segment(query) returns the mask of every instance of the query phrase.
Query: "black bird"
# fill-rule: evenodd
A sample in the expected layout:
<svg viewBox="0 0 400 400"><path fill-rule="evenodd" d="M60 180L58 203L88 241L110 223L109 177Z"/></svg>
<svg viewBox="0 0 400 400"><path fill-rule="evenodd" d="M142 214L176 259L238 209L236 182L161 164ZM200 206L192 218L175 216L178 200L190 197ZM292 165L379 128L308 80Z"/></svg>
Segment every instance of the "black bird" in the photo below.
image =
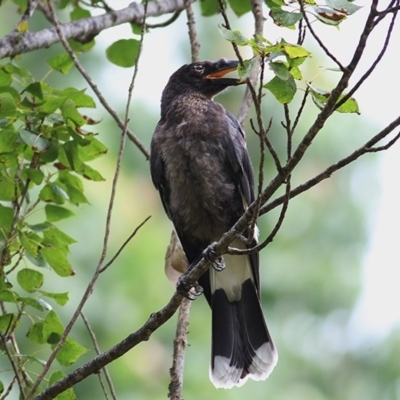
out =
<svg viewBox="0 0 400 400"><path fill-rule="evenodd" d="M223 78L227 73L235 70L239 62L223 59L214 62L206 61L184 65L171 76L163 92L161 102L161 118L155 130L151 144L151 172L153 183L159 191L163 205L168 216L172 221L189 263L194 266L201 258L208 245L220 239L223 233L230 229L243 214L246 208L254 199L253 171L246 147L245 135L235 117L213 100L214 96L228 87L240 84L237 79ZM242 385L247 379L264 380L269 376L277 362L278 356L265 322L260 303L259 260L258 254L236 256L223 255L225 269L219 271L211 267L199 280L212 311L212 354L210 378L216 387L229 388ZM231 246L243 249L247 248L246 242L236 239ZM254 246L257 240L256 236L250 246Z"/></svg>

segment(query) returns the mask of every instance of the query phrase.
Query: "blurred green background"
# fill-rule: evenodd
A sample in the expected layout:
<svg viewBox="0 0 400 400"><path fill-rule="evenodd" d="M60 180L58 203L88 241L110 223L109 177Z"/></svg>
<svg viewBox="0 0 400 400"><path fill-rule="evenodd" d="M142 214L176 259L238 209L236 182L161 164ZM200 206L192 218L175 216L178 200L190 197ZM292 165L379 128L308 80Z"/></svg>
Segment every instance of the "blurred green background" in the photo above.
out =
<svg viewBox="0 0 400 400"><path fill-rule="evenodd" d="M217 399L342 400L346 399L381 400L400 399L400 330L393 329L378 340L363 340L364 333L350 322L361 289L364 255L369 246L370 228L378 202L377 155L364 158L292 201L283 226L274 241L261 254L261 280L263 309L280 357L278 366L266 382L248 382L243 387L230 390L215 390L208 378L210 351L210 312L203 298L193 301L185 365L184 399ZM112 220L108 259L115 253L134 228L150 215L151 219L144 225L111 267L101 275L84 310L98 339L101 349L106 350L140 327L152 313L165 305L174 291L164 275L164 257L172 226L163 211L159 197L151 182L148 162L132 143L127 142ZM94 271L101 253L106 215L119 140L120 130L100 106L95 110L86 110L89 116L102 122L96 126L100 138L109 148L109 153L93 164L107 180L100 183L86 182L86 195L91 204L73 209L76 216L58 225L79 242L72 247L70 259L76 272L73 278L59 278L49 271L44 290L70 292L70 303L57 311L66 325ZM130 112L130 126L147 148L159 116L158 103L168 76L182 64L190 60L185 16L183 12L176 24L147 33ZM166 398L176 320L175 316L145 341L109 367L119 400L153 400ZM312 177L350 152L379 128L365 115L338 115L333 116L293 175L293 187ZM100 33L95 50L81 56L80 60L113 106L123 116L132 70L124 70L108 63L103 49L119 37L130 37L130 27L120 27ZM231 46L217 33L221 17L203 18L196 2L195 7L203 60L234 56ZM263 113L265 121L273 120L270 138L284 160L285 134L280 124L284 114L270 94L265 97ZM18 60L41 80L47 73L46 59L63 51L60 45L24 55ZM78 399L89 400L104 398L96 375L75 386ZM66 75L53 72L46 81L61 88L72 86L82 89L88 86L75 70ZM94 357L93 345L83 324L79 319L71 335L90 350L71 369ZM244 88L234 88L216 99L234 114L239 110ZM5 35L18 19L13 4L7 3L2 7L0 34ZM310 42L305 43L315 55L306 66L305 75L311 78L321 73L319 67L328 63ZM308 103L294 139L297 143L317 115L317 108ZM258 140L247 122L246 128L251 155L256 171L259 163ZM277 220L278 210L259 218L261 238L266 237ZM253 22L249 16L238 19L229 13L233 27L251 36ZM337 76L324 72L316 80L322 88L332 87ZM268 156L265 171L266 183L275 173L273 163ZM30 29L35 30L47 23L38 15ZM21 334L21 351L29 353L30 345ZM298 93L291 108L295 114L301 97ZM4 380L9 374L0 363L0 379ZM15 390L9 399L18 399ZM266 37L273 39L273 32L269 31Z"/></svg>

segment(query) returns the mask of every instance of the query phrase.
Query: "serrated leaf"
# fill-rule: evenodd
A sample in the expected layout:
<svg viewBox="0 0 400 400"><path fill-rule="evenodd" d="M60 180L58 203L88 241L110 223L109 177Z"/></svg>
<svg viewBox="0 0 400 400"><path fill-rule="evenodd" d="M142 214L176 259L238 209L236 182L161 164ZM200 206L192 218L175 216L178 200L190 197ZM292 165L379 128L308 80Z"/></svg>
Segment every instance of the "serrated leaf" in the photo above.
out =
<svg viewBox="0 0 400 400"><path fill-rule="evenodd" d="M41 241L41 237L33 232L22 232L19 234L19 238L21 243L24 248L32 257L36 259L38 258L38 254Z"/></svg>
<svg viewBox="0 0 400 400"><path fill-rule="evenodd" d="M65 342L57 354L56 358L59 363L64 366L68 366L72 364L78 360L81 356L87 352L87 349L81 345L73 339L69 337L67 337Z"/></svg>
<svg viewBox="0 0 400 400"><path fill-rule="evenodd" d="M346 0L325 0L326 4L330 7L336 11L343 13L347 15L350 15L361 9L363 7L352 3Z"/></svg>
<svg viewBox="0 0 400 400"><path fill-rule="evenodd" d="M235 43L240 46L244 46L248 44L249 40L249 39L244 36L240 31L236 30L235 31L227 29L221 25L219 25L219 29L223 37L227 40L231 42Z"/></svg>
<svg viewBox="0 0 400 400"><path fill-rule="evenodd" d="M52 202L58 204L64 204L66 200L70 199L68 195L61 187L54 183L47 183L41 190L39 194L39 199L45 202Z"/></svg>
<svg viewBox="0 0 400 400"><path fill-rule="evenodd" d="M228 0L229 5L237 16L240 16L250 11L251 11L251 2L248 0Z"/></svg>
<svg viewBox="0 0 400 400"><path fill-rule="evenodd" d="M278 78L285 81L289 79L291 75L286 65L283 63L279 61L274 62L269 63L270 68Z"/></svg>
<svg viewBox="0 0 400 400"><path fill-rule="evenodd" d="M55 293L42 290L38 290L42 295L53 299L61 306L65 305L68 301L69 299L68 292L59 293Z"/></svg>
<svg viewBox="0 0 400 400"><path fill-rule="evenodd" d="M55 397L54 400L77 400L77 398L72 388L68 388L68 389L64 391L60 394ZM51 374L49 381L49 386L50 386L61 379L65 377L65 374L61 371L56 371Z"/></svg>
<svg viewBox="0 0 400 400"><path fill-rule="evenodd" d="M34 151L37 152L43 152L49 149L51 145L51 144L48 140L44 138L34 134L29 131L22 129L19 133L20 138Z"/></svg>
<svg viewBox="0 0 400 400"><path fill-rule="evenodd" d="M68 218L74 215L74 213L68 209L63 207L47 204L45 207L46 218L49 222L53 222Z"/></svg>
<svg viewBox="0 0 400 400"><path fill-rule="evenodd" d="M47 262L58 275L64 277L71 276L75 274L70 264L67 259L65 252L61 249L56 248L52 247L44 247L41 251L41 253Z"/></svg>
<svg viewBox="0 0 400 400"><path fill-rule="evenodd" d="M277 26L281 26L286 27L292 29L294 29L297 22L303 18L302 14L298 12L289 12L279 9L273 9L270 11L270 15Z"/></svg>
<svg viewBox="0 0 400 400"><path fill-rule="evenodd" d="M58 55L51 58L47 61L47 63L51 68L60 72L64 74L68 73L73 66L74 65L72 60L68 54L67 53L63 53L63 54Z"/></svg>
<svg viewBox="0 0 400 400"><path fill-rule="evenodd" d="M137 56L139 49L140 42L135 39L120 39L109 46L106 50L106 55L108 60L114 64L126 68L134 66L136 61Z"/></svg>
<svg viewBox="0 0 400 400"><path fill-rule="evenodd" d="M44 279L44 277L42 273L38 271L31 269L26 268L19 270L17 276L17 280L20 286L25 290L29 292L34 292L43 285Z"/></svg>
<svg viewBox="0 0 400 400"><path fill-rule="evenodd" d="M281 104L287 104L291 102L297 90L296 84L293 78L294 77L290 77L286 80L282 80L276 76L271 79L268 83L264 85L264 88L268 89Z"/></svg>

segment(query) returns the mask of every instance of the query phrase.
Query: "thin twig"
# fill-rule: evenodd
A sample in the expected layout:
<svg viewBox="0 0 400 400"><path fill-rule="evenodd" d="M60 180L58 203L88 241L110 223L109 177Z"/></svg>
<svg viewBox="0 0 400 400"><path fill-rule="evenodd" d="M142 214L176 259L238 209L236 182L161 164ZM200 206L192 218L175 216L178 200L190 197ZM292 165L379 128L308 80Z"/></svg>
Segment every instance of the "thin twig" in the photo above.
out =
<svg viewBox="0 0 400 400"><path fill-rule="evenodd" d="M192 6L191 7L192 0L184 0L187 18L187 22L190 42L191 54L191 58L192 62L200 61L199 60L199 55L200 45L198 40L197 33L195 25L195 19L193 11Z"/></svg>
<svg viewBox="0 0 400 400"><path fill-rule="evenodd" d="M332 61L336 63L342 72L346 71L345 70L343 66L339 61L329 50L315 32L312 27L304 7L304 0L300 0L299 3L301 12L306 23L308 29L321 48L322 48L325 53Z"/></svg>
<svg viewBox="0 0 400 400"><path fill-rule="evenodd" d="M175 11L171 17L167 20L164 22L155 24L151 24L147 23L146 26L148 28L153 29L166 27L170 25L177 20L180 15L182 11L183 10L177 10L179 11Z"/></svg>
<svg viewBox="0 0 400 400"><path fill-rule="evenodd" d="M91 327L89 322L83 312L80 313L80 314L86 328L87 329L92 341L95 350L97 355L101 354L101 351L95 334ZM102 370L106 379L111 395L114 400L117 400L117 396L113 385L112 380L109 374L108 370L105 365L102 369ZM98 375L101 387L106 398L108 400L108 395L100 373Z"/></svg>

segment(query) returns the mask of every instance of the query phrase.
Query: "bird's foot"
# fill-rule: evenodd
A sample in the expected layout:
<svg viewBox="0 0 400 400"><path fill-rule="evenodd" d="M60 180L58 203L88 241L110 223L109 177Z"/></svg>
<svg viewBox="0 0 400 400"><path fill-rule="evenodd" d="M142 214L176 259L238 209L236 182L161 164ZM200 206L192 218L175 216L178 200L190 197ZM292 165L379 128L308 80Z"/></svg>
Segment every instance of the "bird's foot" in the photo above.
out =
<svg viewBox="0 0 400 400"><path fill-rule="evenodd" d="M192 286L188 285L185 279L183 274L179 279L177 285L177 292L181 294L183 296L190 300L194 300L198 297L203 294L203 289L197 282Z"/></svg>
<svg viewBox="0 0 400 400"><path fill-rule="evenodd" d="M215 270L219 272L225 269L225 263L223 257L221 256L215 259L216 253L215 249L216 243L217 242L214 242L208 246L203 252L203 256L206 261L210 263Z"/></svg>

